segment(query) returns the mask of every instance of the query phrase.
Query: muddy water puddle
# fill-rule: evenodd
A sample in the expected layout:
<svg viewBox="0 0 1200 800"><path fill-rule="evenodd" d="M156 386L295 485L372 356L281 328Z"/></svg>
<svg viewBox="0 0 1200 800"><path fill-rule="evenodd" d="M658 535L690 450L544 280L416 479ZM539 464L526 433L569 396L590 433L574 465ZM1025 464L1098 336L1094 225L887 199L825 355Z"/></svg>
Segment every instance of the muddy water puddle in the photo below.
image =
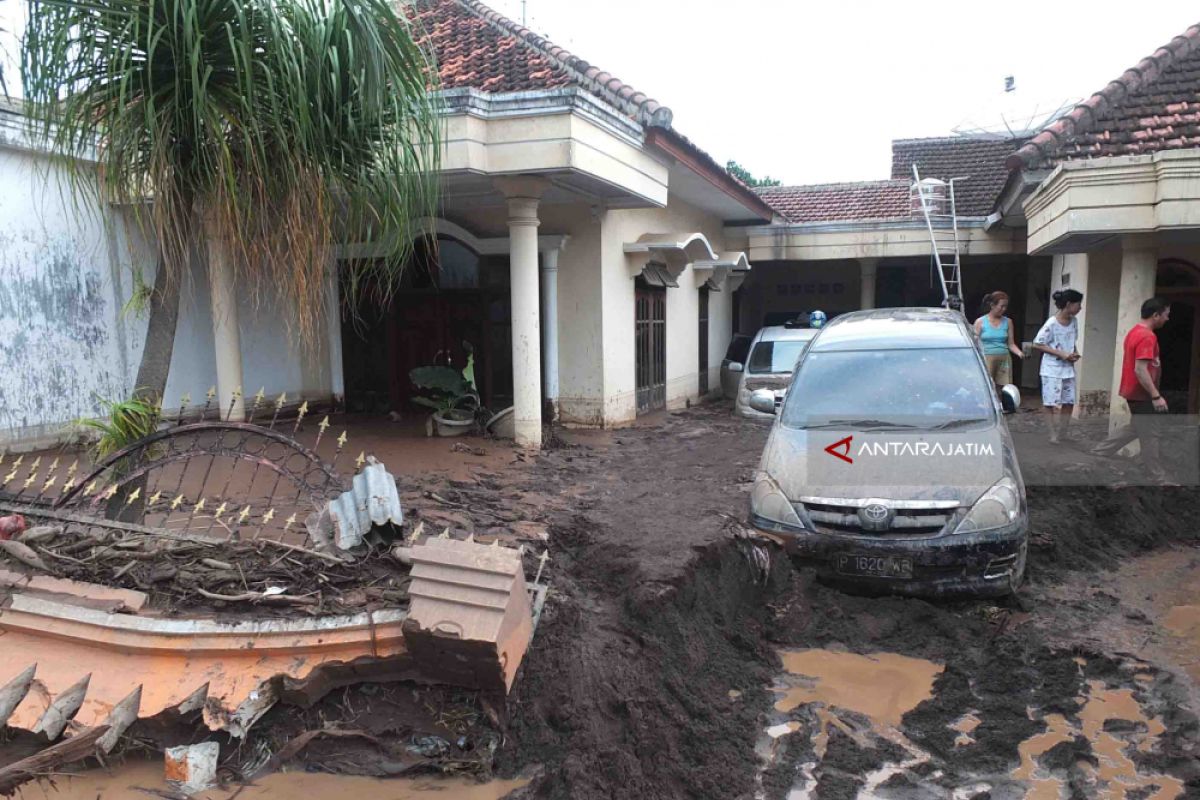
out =
<svg viewBox="0 0 1200 800"><path fill-rule="evenodd" d="M463 779L413 778L381 779L320 773L289 772L272 774L256 780L252 785L234 785L193 795L192 800L291 800L331 800L351 797L378 800L499 800L528 784L528 780L495 781L478 783ZM137 761L127 763L109 771L98 769L71 776L56 776L53 785L46 781L26 785L15 795L20 800L139 800L163 796L157 793L166 790L161 762Z"/></svg>
<svg viewBox="0 0 1200 800"><path fill-rule="evenodd" d="M883 652L865 655L821 650L798 650L779 653L786 670L773 688L777 698L767 727L755 748L769 770L785 747L800 754L788 800L811 798L831 766L835 773L845 765L825 763L833 735L850 739L863 753L876 752L881 763L876 768L859 772L858 798L874 798L882 785L902 781L938 796L967 797L986 791L997 797L1031 800L1058 800L1071 794L1065 771L1073 770L1077 781L1087 786L1089 798L1169 800L1183 796L1184 787L1179 778L1140 770L1136 756L1154 751L1166 729L1161 720L1146 712L1137 696L1147 683L1135 680L1136 688L1108 686L1103 680L1083 680L1086 661L1076 659L1081 676L1078 714L1067 715L1026 708L1026 714L1040 729L1018 745L1019 763L1008 773L983 775L956 767L957 757L976 745L977 729L987 724L986 715L974 708L965 708L944 723L955 735L951 752L930 753L907 737L902 717L933 696L934 683L943 670L940 664ZM1059 745L1069 744L1078 755L1063 760Z"/></svg>
<svg viewBox="0 0 1200 800"><path fill-rule="evenodd" d="M779 652L785 671L773 689L778 697L773 708L781 720L798 711L811 711L806 724L796 720L780 721L768 728L755 749L768 767L777 757L779 739L808 729L813 759L799 763L797 781L788 795L789 800L801 800L810 796L817 783L815 772L826 756L832 736L836 733L848 737L861 747L870 747L873 735L903 749L909 757L895 765L888 765L867 775L863 791L868 794L897 772L909 768L924 759L924 754L903 736L899 729L903 715L932 696L933 683L944 668L933 662L890 653L861 654L813 649Z"/></svg>

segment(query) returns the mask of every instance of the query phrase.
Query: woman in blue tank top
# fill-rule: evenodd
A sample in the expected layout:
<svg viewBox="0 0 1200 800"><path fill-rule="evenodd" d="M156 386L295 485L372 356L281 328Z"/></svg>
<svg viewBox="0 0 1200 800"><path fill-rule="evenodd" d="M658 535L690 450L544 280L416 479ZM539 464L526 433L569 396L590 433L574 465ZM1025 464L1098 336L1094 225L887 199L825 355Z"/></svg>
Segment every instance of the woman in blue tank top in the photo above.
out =
<svg viewBox="0 0 1200 800"><path fill-rule="evenodd" d="M995 291L985 296L983 303L983 314L974 323L975 331L981 343L988 370L997 389L1012 382L1012 365L1010 354L1019 357L1023 357L1023 352L1015 344L1013 326L1010 319L1005 316L1009 301L1008 295L1002 291Z"/></svg>

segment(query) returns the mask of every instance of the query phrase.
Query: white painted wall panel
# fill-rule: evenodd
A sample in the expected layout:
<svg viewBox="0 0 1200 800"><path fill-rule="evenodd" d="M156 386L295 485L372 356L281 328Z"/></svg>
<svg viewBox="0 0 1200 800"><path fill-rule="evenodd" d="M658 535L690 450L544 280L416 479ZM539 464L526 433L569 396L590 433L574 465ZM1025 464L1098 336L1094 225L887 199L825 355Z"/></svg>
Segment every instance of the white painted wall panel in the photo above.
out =
<svg viewBox="0 0 1200 800"><path fill-rule="evenodd" d="M72 420L96 412L99 397L120 397L126 384L128 355L117 332L119 308L108 229L96 203L63 201L61 174L44 159L13 149L0 149L0 442L53 436Z"/></svg>

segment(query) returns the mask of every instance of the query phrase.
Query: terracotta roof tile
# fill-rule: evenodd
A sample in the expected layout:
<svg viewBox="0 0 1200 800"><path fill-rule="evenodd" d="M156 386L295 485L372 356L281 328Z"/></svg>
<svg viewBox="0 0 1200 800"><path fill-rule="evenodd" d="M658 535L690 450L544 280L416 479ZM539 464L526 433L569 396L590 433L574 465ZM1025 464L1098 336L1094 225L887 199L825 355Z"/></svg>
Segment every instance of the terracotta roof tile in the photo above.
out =
<svg viewBox="0 0 1200 800"><path fill-rule="evenodd" d="M491 93L539 90L576 86L590 92L632 118L646 125L670 127L672 111L643 93L475 0L416 0L404 9L415 24L418 41L430 47L438 65L442 85L446 88L474 88Z"/></svg>
<svg viewBox="0 0 1200 800"><path fill-rule="evenodd" d="M755 190L759 196L791 223L874 220L910 219L909 200L910 180L885 180L796 186L760 187Z"/></svg>
<svg viewBox="0 0 1200 800"><path fill-rule="evenodd" d="M1025 140L961 137L955 137L894 140L892 144L893 156L891 178L912 181L912 166L915 162L922 178L932 177L944 180L964 177L968 179L955 182L956 207L960 216L986 216L992 211L994 203L1009 176L1005 161Z"/></svg>
<svg viewBox="0 0 1200 800"><path fill-rule="evenodd" d="M437 64L443 89L473 88L490 94L575 87L590 93L623 114L660 134L655 140L674 142L692 155L703 170L712 174L756 216L770 217L770 208L714 159L673 128L671 110L607 72L596 67L475 0L414 0L403 7L413 24L416 41L429 48Z"/></svg>
<svg viewBox="0 0 1200 800"><path fill-rule="evenodd" d="M1065 160L1152 153L1164 150L1200 147L1200 25L1194 25L1044 129L1008 159L1008 169L1047 167Z"/></svg>

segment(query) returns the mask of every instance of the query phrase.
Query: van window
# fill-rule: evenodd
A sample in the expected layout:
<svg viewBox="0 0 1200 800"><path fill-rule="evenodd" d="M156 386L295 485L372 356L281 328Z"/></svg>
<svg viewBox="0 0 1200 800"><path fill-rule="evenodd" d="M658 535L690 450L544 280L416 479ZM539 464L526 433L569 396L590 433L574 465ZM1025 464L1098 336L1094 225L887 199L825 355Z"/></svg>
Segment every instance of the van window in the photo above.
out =
<svg viewBox="0 0 1200 800"><path fill-rule="evenodd" d="M748 372L757 374L768 373L790 373L794 368L807 342L799 340L782 340L780 341L760 341L753 349L748 367Z"/></svg>
<svg viewBox="0 0 1200 800"><path fill-rule="evenodd" d="M725 360L744 364L749 351L750 344L752 340L752 336L742 335L738 334L733 336L725 355Z"/></svg>
<svg viewBox="0 0 1200 800"><path fill-rule="evenodd" d="M995 412L993 392L973 348L937 348L929 349L816 352L807 355L788 392L782 413L782 425L799 428L825 424L838 420L872 420L919 427L932 427L960 420L993 420Z"/></svg>

